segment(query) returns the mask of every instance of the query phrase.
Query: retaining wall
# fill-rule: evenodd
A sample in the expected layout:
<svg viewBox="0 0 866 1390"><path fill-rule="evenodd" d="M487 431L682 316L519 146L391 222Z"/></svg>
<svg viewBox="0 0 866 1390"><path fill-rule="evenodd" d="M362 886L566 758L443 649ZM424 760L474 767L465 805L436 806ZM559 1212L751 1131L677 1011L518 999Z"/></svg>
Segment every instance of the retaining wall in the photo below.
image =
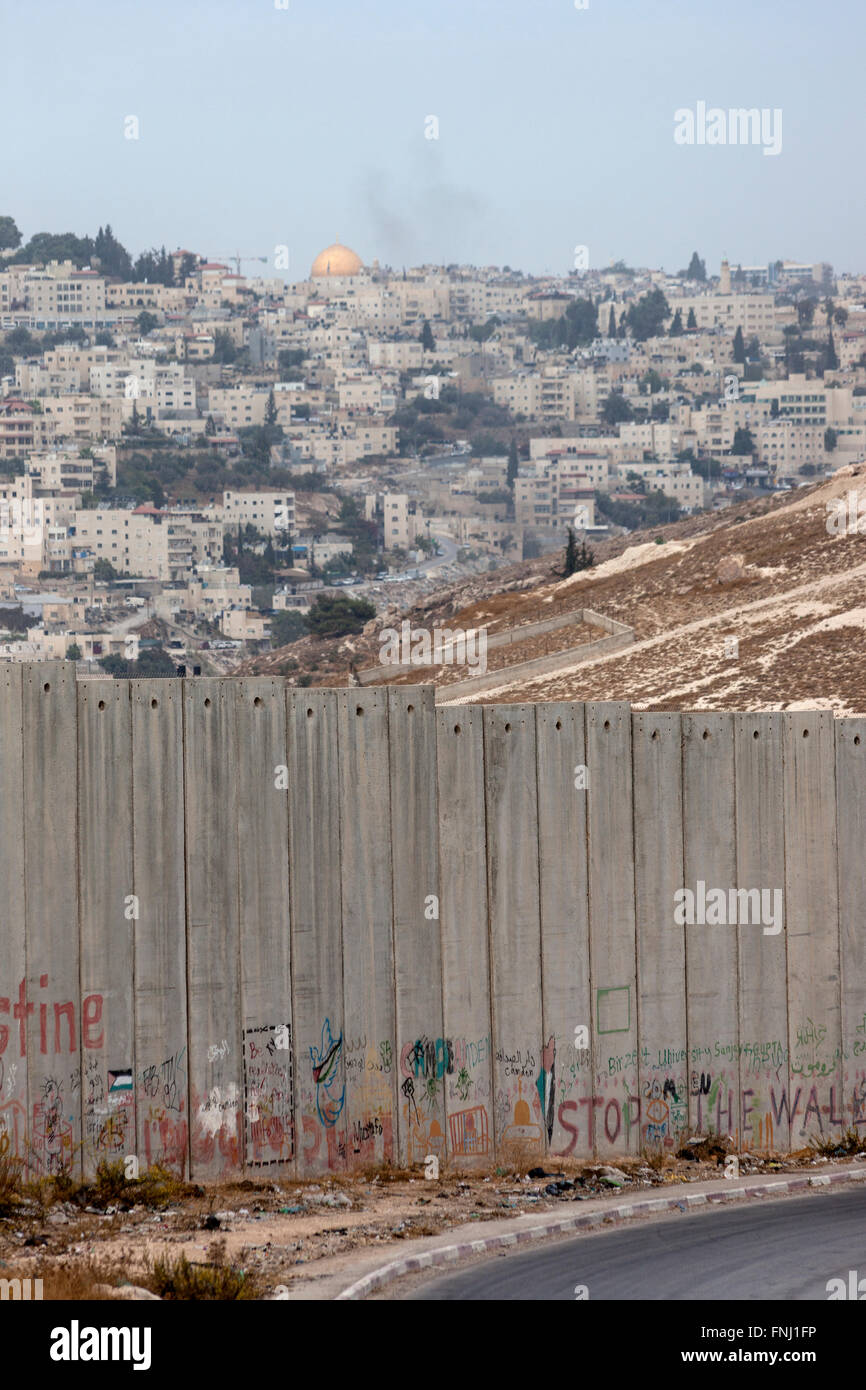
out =
<svg viewBox="0 0 866 1390"><path fill-rule="evenodd" d="M674 1147L687 1133L729 1132L742 1148L782 1150L866 1124L866 719L833 720L829 714L634 713L626 703L435 707L433 687L293 691L269 678L78 682L69 662L3 666L0 676L0 860L5 908L0 929L0 1152L20 1155L34 1172L83 1171L130 1154L205 1179L239 1171L314 1174L386 1160L401 1164L448 1152L460 1166L484 1166L511 1152L538 1161ZM768 918L677 925L675 893L719 890L764 889ZM784 914L777 933L769 908L778 890Z"/></svg>

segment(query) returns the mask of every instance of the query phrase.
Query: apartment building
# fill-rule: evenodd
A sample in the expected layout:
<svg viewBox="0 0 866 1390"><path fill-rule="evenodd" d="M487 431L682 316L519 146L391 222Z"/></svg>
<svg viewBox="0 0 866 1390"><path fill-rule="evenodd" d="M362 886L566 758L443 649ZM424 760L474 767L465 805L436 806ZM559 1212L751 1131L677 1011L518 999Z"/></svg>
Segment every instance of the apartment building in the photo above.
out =
<svg viewBox="0 0 866 1390"><path fill-rule="evenodd" d="M718 328L733 335L740 326L746 339L753 335L761 337L773 332L776 325L774 296L770 294L711 294L680 296L668 295L668 301L673 315L679 309L685 327L690 311L694 312L696 325L699 330Z"/></svg>
<svg viewBox="0 0 866 1390"><path fill-rule="evenodd" d="M380 378L372 375L346 377L337 384L339 410L380 410L382 403L382 382Z"/></svg>
<svg viewBox="0 0 866 1390"><path fill-rule="evenodd" d="M547 437L537 437L530 440L530 464L546 466L552 464L561 466L562 476L580 476L586 479L587 486L604 491L608 489L610 464L610 445L619 442L615 440L576 438L572 440ZM532 470L526 468L527 475Z"/></svg>
<svg viewBox="0 0 866 1390"><path fill-rule="evenodd" d="M252 603L252 587L241 583L237 567L199 565L194 576L189 581L187 588L187 601L192 612L213 621L226 611L233 609L249 610Z"/></svg>
<svg viewBox="0 0 866 1390"><path fill-rule="evenodd" d="M75 320L82 317L103 317L106 308L105 279L95 271L87 269L77 270L68 263L61 265L54 263L42 270L32 270L24 279L25 307L29 314L38 318Z"/></svg>
<svg viewBox="0 0 866 1390"><path fill-rule="evenodd" d="M368 338L366 346L368 362L371 366L405 372L418 371L426 360L420 341L416 339L390 341Z"/></svg>
<svg viewBox="0 0 866 1390"><path fill-rule="evenodd" d="M133 511L115 508L75 511L73 533L75 549L88 549L95 558L108 560L121 573L168 581L186 578L197 564L218 562L222 556L223 528L217 519L200 512L182 510L160 511L148 506Z"/></svg>
<svg viewBox="0 0 866 1390"><path fill-rule="evenodd" d="M410 500L407 494L385 493L379 494L366 494L364 501L365 520L378 522L382 526L384 550L411 549L419 535L429 536L429 523L423 517L419 504Z"/></svg>
<svg viewBox="0 0 866 1390"><path fill-rule="evenodd" d="M262 533L285 540L295 532L295 493L274 490L258 491L224 491L223 496L222 520L225 527L235 529L240 525L250 524Z"/></svg>
<svg viewBox="0 0 866 1390"><path fill-rule="evenodd" d="M44 449L55 439L54 421L40 407L14 397L9 397L0 402L0 459L24 458L33 451Z"/></svg>
<svg viewBox="0 0 866 1390"><path fill-rule="evenodd" d="M53 396L44 398L41 404L42 410L56 440L74 440L89 441L94 439L115 440L120 438L124 421L132 416L134 400L123 398L101 398L89 395L77 394L68 396Z"/></svg>
<svg viewBox="0 0 866 1390"><path fill-rule="evenodd" d="M66 571L71 568L71 549L68 539L68 531L80 500L76 492L65 493L37 490L32 477L25 475L0 484L0 565L10 566L31 577L35 577L45 570Z"/></svg>
<svg viewBox="0 0 866 1390"><path fill-rule="evenodd" d="M53 490L91 491L98 482L112 487L116 485L117 453L115 446L103 446L90 449L86 456L76 447L59 448L46 453L35 453L29 456L25 465L26 475L32 478L35 488Z"/></svg>

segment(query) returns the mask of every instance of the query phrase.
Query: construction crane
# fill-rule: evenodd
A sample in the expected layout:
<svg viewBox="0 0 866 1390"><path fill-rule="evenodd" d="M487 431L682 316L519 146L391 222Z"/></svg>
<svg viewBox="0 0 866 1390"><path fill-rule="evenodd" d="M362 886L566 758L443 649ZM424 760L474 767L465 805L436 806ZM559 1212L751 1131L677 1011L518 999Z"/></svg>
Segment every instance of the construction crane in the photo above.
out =
<svg viewBox="0 0 866 1390"><path fill-rule="evenodd" d="M269 260L268 256L245 255L237 253L217 253L217 258L235 263L237 276L241 276L241 265L242 261L255 261L267 264Z"/></svg>

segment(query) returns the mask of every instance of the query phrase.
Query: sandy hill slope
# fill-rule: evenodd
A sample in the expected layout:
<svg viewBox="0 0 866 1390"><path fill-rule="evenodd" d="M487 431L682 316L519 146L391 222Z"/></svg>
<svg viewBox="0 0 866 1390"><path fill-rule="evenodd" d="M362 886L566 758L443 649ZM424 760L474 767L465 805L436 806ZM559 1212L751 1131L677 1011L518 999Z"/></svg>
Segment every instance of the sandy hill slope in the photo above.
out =
<svg viewBox="0 0 866 1390"><path fill-rule="evenodd" d="M674 709L788 709L819 706L840 714L866 712L866 520L863 536L828 524L828 516L854 492L866 515L866 465L853 464L814 487L732 507L722 514L704 515L603 545L593 569L564 580L553 575L550 557L479 578L434 595L404 615L391 614L370 624L364 635L326 644L306 640L244 664L244 670L279 671L287 656L302 657L316 684L344 684L350 667L375 666L380 648L378 631L407 615L415 626L487 626L489 634L577 608L588 608L632 626L636 640L630 648L541 677L499 686L473 699L504 701L628 699L637 706Z"/></svg>

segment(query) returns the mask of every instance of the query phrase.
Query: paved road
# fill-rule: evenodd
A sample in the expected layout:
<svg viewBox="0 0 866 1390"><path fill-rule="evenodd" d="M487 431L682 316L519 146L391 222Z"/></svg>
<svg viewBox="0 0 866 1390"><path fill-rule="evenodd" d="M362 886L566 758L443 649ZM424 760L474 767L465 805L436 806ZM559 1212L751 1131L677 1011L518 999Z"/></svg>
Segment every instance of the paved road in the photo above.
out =
<svg viewBox="0 0 866 1390"><path fill-rule="evenodd" d="M857 1270L866 1296L866 1191L848 1189L832 1193L819 1193L660 1220L610 1232L556 1241L541 1247L487 1258L456 1274L393 1290L392 1297L412 1300L529 1301L574 1301L576 1285L587 1286L589 1300L720 1301L734 1299L759 1300L828 1300L827 1281L840 1277L848 1284L849 1270Z"/></svg>

